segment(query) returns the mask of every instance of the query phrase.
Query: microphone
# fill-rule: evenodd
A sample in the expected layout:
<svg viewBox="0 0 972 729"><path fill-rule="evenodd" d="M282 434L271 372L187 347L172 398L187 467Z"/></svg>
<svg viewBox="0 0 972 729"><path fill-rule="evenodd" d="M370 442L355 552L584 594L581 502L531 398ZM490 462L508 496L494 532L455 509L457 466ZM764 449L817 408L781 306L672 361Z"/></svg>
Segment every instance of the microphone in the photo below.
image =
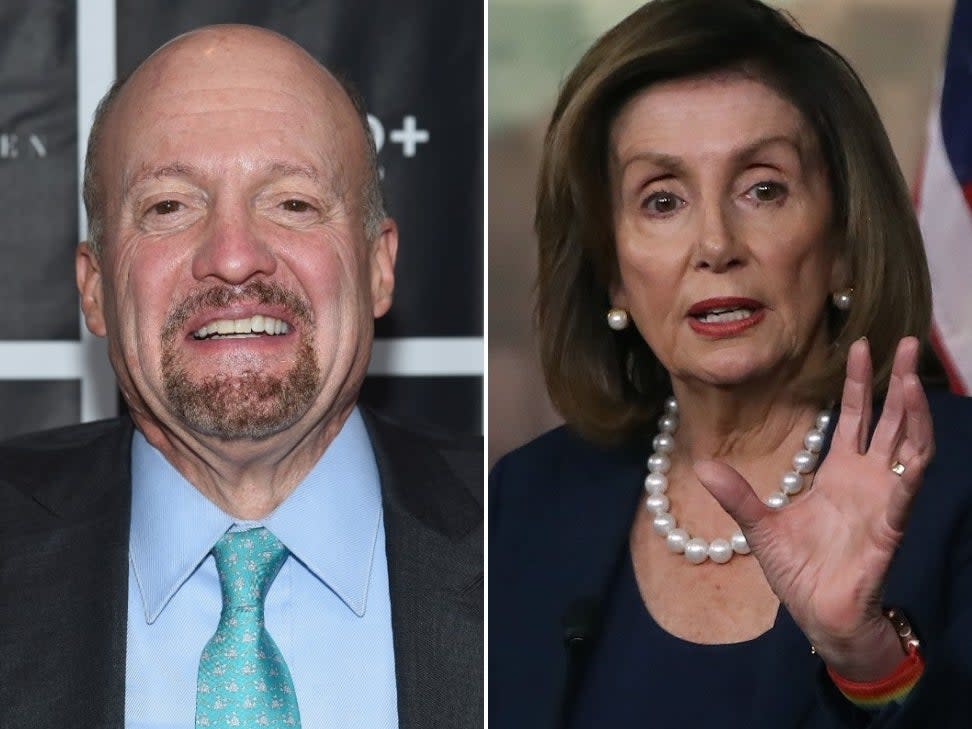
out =
<svg viewBox="0 0 972 729"><path fill-rule="evenodd" d="M566 729L584 670L592 651L600 624L601 608L598 598L585 597L573 600L568 605L562 619L563 637L566 653L566 677L561 704L560 719L557 725Z"/></svg>
<svg viewBox="0 0 972 729"><path fill-rule="evenodd" d="M563 617L563 636L568 653L589 647L588 643L594 638L599 623L600 611L599 601L595 598L578 598L569 603Z"/></svg>

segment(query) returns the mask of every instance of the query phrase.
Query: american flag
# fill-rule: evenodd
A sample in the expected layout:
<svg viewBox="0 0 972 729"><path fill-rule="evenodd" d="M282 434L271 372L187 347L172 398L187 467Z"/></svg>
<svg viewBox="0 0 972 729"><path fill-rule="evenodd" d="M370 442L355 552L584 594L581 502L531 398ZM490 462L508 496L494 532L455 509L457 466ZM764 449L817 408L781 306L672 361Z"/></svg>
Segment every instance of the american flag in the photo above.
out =
<svg viewBox="0 0 972 729"><path fill-rule="evenodd" d="M931 275L934 305L933 343L946 369L952 391L969 394L972 387L972 0L957 0L946 57L944 77L930 117L926 158L919 195L919 220L924 237Z"/></svg>

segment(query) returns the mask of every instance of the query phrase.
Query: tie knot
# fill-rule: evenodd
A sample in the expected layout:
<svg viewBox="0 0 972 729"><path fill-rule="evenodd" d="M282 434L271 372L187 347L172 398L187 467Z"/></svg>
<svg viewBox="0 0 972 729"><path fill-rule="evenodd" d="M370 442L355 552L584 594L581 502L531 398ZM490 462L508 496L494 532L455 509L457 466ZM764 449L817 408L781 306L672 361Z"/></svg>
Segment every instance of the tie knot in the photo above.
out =
<svg viewBox="0 0 972 729"><path fill-rule="evenodd" d="M239 607L262 607L268 590L288 555L286 547L266 528L261 527L240 532L227 532L214 546L213 551L221 585L224 608Z"/></svg>

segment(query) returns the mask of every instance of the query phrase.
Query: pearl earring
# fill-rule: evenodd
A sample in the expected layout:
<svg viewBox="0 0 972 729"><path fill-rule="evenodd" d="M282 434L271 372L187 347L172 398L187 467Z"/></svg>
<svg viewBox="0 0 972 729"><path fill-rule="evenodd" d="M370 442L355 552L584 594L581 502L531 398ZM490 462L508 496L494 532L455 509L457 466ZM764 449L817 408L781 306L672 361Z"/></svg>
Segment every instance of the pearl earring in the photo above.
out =
<svg viewBox="0 0 972 729"><path fill-rule="evenodd" d="M851 307L853 300L853 288L847 288L834 292L832 295L832 301L834 306L839 310L844 311L848 311Z"/></svg>
<svg viewBox="0 0 972 729"><path fill-rule="evenodd" d="M610 328L615 331L620 331L626 329L629 323L629 317L628 313L625 309L614 307L609 310L607 314L607 323Z"/></svg>

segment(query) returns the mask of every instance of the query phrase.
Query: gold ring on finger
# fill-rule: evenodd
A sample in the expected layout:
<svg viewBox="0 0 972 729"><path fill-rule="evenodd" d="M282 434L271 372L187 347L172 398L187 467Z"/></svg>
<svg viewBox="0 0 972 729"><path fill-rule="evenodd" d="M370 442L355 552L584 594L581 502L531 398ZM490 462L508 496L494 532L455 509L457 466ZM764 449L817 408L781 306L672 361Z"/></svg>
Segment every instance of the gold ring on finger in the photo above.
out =
<svg viewBox="0 0 972 729"><path fill-rule="evenodd" d="M901 462L896 460L892 464L889 469L898 476L902 476L905 472L906 468Z"/></svg>

